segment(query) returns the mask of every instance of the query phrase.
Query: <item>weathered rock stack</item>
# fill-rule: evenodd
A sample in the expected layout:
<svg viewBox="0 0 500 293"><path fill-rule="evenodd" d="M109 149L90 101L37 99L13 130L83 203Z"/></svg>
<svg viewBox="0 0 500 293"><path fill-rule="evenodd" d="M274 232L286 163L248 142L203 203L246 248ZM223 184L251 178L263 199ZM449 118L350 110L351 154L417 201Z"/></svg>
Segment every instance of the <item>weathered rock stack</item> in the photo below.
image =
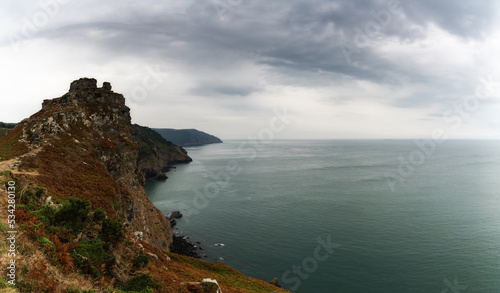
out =
<svg viewBox="0 0 500 293"><path fill-rule="evenodd" d="M131 123L130 110L125 104L125 98L120 94L112 92L110 83L106 81L100 89L95 78L82 78L72 82L68 93L58 98L43 101L42 110L20 123L23 129L22 139L30 150L39 149L40 158L31 160L28 165L46 170L43 175L44 182L40 182L41 185L51 185L55 189L64 190L68 183L74 181L83 186L85 182L78 181L82 174L62 174L57 170L57 166L71 164L74 168L89 169L89 165L105 167L105 174L87 174L95 177L102 176L102 181L94 183L104 185L99 189L84 188L81 193L92 192L92 195L87 195L92 202L104 206L108 212L124 219L134 231L142 232L143 239L163 249L168 249L172 239L169 221L165 217L151 202L146 196L143 186L145 176L138 167L139 157L139 140L135 137ZM113 178L113 186L107 186L104 179L110 176ZM53 156L43 163L43 155ZM165 163L157 162L158 168L164 168ZM159 157L147 162L157 161L163 159Z"/></svg>

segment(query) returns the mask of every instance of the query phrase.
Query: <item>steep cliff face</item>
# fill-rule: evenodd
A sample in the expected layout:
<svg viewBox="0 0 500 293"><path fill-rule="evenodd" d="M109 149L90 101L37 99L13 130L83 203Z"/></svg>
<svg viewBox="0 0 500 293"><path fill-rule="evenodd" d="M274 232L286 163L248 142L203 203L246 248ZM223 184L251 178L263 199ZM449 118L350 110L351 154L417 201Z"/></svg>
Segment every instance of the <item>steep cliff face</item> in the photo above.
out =
<svg viewBox="0 0 500 293"><path fill-rule="evenodd" d="M143 188L145 166L138 167L140 146L143 142L134 137L129 108L125 104L124 96L111 91L111 85L105 82L102 88L97 88L95 79L84 78L73 82L68 93L59 98L43 101L42 110L22 122L8 135L1 139L10 140L22 145L22 153L16 161L11 163L12 167L17 166L32 177L37 183L63 198L74 195L91 201L93 206L104 208L108 215L123 218L130 226L133 231L142 232L145 240L161 248L167 249L172 240L169 223L162 214L148 199ZM154 158L150 161L157 161L163 158ZM152 171L159 166L151 166ZM143 161L149 160L144 156Z"/></svg>

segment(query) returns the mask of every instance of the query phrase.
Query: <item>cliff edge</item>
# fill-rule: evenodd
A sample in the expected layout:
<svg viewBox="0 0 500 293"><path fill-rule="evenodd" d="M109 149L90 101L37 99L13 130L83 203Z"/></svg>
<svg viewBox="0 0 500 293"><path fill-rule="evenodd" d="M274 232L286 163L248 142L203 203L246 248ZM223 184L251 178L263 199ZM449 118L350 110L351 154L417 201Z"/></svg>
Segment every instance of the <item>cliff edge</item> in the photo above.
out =
<svg viewBox="0 0 500 293"><path fill-rule="evenodd" d="M145 240L162 249L167 249L172 241L170 226L164 216L148 199L143 188L144 181L148 176L144 174L144 168L138 167L141 140L134 137L134 130L131 123L130 110L126 105L123 95L112 92L110 83L106 82L98 89L96 80L92 78L83 78L72 82L69 91L61 97L43 101L42 110L22 121L0 141L17 146L13 153L2 153L0 148L0 157L13 160L9 165L10 169L17 168L25 174L30 175L32 180L64 200L73 195L88 200L96 207L102 207L108 216L123 218L133 230L143 233ZM156 161L158 166L152 166L164 170L168 165L169 161L158 162L160 158L142 158L142 160ZM191 160L185 153L183 160Z"/></svg>

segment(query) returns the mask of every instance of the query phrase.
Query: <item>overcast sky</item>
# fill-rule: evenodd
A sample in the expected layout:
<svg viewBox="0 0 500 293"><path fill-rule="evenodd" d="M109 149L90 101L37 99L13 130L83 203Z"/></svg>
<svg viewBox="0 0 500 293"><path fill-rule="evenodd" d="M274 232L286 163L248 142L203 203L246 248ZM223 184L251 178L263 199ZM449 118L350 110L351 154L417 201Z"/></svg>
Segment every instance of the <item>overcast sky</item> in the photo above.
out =
<svg viewBox="0 0 500 293"><path fill-rule="evenodd" d="M114 91L124 94L132 113L133 122L157 128L196 128L227 139L255 136L285 138L429 138L435 129L441 129L451 138L500 138L500 1L417 0L345 1L310 0L234 0L192 1L186 0L152 1L111 0L107 1L43 0L38 1L1 1L0 6L0 73L2 93L0 121L17 122L39 110L43 99L59 97L69 90L70 82L81 77L95 77L100 85L104 81L110 81Z"/></svg>

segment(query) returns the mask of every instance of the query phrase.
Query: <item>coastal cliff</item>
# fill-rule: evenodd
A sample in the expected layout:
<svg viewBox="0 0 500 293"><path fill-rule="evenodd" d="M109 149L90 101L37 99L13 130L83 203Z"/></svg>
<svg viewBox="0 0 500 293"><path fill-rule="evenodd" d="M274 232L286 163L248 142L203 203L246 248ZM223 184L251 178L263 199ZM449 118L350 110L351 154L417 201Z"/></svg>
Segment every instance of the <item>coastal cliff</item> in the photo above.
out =
<svg viewBox="0 0 500 293"><path fill-rule="evenodd" d="M145 180L159 180L167 178L166 173L175 163L187 163L193 161L187 154L186 150L165 139L158 133L150 128L134 124L133 127L134 136L137 140L139 149L137 161L138 168L141 172Z"/></svg>
<svg viewBox="0 0 500 293"><path fill-rule="evenodd" d="M0 279L0 285L12 292L206 292L204 288L218 289L224 292L287 292L263 281L250 278L220 263L210 263L168 252L172 241L172 233L169 222L147 197L143 187L144 181L162 179L172 164L191 161L185 150L165 140L158 134L149 128L131 124L130 110L126 105L123 95L113 92L109 82L98 88L96 79L84 78L72 82L69 91L61 97L43 101L41 110L18 124L0 139L0 213L3 220L15 215L15 223L8 227L3 222L0 229L6 236L9 230L16 230L14 254L8 253L7 243L0 243L0 264L4 267L15 262L15 275ZM13 191L14 200L6 200ZM216 278L219 282L203 281Z"/></svg>
<svg viewBox="0 0 500 293"><path fill-rule="evenodd" d="M31 174L40 174L32 177L34 181L62 199L67 199L78 191L79 197L90 201L94 207L102 207L109 216L123 218L130 226L132 230L143 232L145 240L162 249L168 249L172 239L169 223L162 214L148 199L143 188L145 176L137 166L139 155L139 140L134 137L129 108L125 104L125 98L120 94L111 91L111 85L105 82L102 88L98 88L96 79L83 78L71 83L69 92L59 98L43 101L41 110L29 118L22 121L4 138L8 140L16 140L19 145L19 157L11 164Z"/></svg>

